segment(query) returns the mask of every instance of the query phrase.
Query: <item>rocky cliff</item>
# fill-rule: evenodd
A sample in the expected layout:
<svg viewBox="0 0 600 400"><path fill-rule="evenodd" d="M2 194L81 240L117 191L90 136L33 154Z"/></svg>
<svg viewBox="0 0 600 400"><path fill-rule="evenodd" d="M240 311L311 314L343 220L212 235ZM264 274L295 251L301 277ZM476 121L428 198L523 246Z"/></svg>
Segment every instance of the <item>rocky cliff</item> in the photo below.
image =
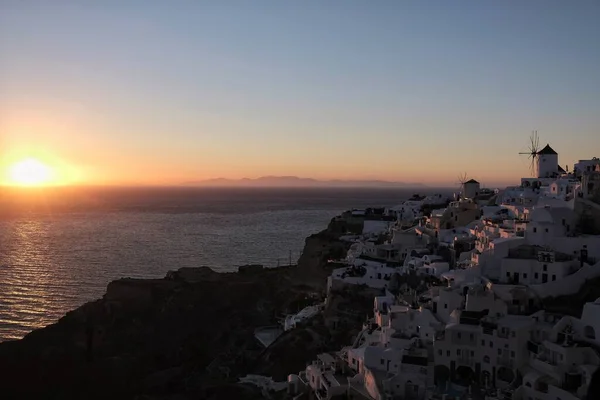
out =
<svg viewBox="0 0 600 400"><path fill-rule="evenodd" d="M331 330L322 316L306 326L283 335L266 351L253 336L255 327L275 324L278 318L303 306L307 298L321 295L329 272L326 261L332 256L344 251L345 247L336 239L348 228L335 219L325 231L307 238L305 248L297 266L267 269L257 266L242 267L237 273L217 273L209 268L182 269L169 273L164 279L146 280L122 279L110 283L103 298L68 313L55 324L31 333L20 341L0 343L0 376L2 398L87 399L185 399L190 398L225 399L262 398L254 387L236 384L238 378L249 373L268 374L279 380L301 369L320 351L338 349L335 330ZM354 294L352 300L362 319L370 306L367 296L362 300Z"/></svg>

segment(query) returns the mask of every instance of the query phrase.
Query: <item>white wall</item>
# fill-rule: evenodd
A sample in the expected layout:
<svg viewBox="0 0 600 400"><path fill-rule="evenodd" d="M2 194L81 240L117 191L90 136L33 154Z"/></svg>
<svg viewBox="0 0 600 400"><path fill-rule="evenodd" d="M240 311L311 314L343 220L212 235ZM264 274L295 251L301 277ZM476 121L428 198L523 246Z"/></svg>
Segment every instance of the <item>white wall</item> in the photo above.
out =
<svg viewBox="0 0 600 400"><path fill-rule="evenodd" d="M557 237L552 239L548 244L550 246L555 250L568 254L578 255L583 246L587 244L588 256L593 258L600 259L600 236L596 236L588 235L590 236L570 237Z"/></svg>
<svg viewBox="0 0 600 400"><path fill-rule="evenodd" d="M382 371L395 371L398 369L401 362L401 358L403 353L403 349L398 349L375 346L369 346L365 348L364 359L365 367L375 370Z"/></svg>
<svg viewBox="0 0 600 400"><path fill-rule="evenodd" d="M437 309L436 314L444 323L448 323L450 320L450 314L462 304L463 298L461 291L451 290L440 290L439 296L437 299Z"/></svg>
<svg viewBox="0 0 600 400"><path fill-rule="evenodd" d="M551 177L554 174L558 173L558 154L542 154L537 157L538 161L537 163L538 167L538 177L541 178Z"/></svg>
<svg viewBox="0 0 600 400"><path fill-rule="evenodd" d="M463 186L463 197L467 198L471 198L471 199L475 197L479 194L480 190L480 184L478 183L465 183Z"/></svg>
<svg viewBox="0 0 600 400"><path fill-rule="evenodd" d="M577 264L572 262L541 262L536 259L518 259L506 258L502 260L500 281L504 283L512 283L517 273L519 277L519 284L533 285L534 284L542 284L544 274L546 274L547 282L559 280L568 275L571 266L575 266Z"/></svg>
<svg viewBox="0 0 600 400"><path fill-rule="evenodd" d="M592 303L586 303L584 306L581 318L582 329L583 336L588 340L594 342L592 343L600 344L600 299L598 299Z"/></svg>
<svg viewBox="0 0 600 400"><path fill-rule="evenodd" d="M533 245L537 245L541 246L549 244L556 236L560 235L562 230L558 230L555 224L547 222L539 222L531 221L527 226L525 235L529 243Z"/></svg>
<svg viewBox="0 0 600 400"><path fill-rule="evenodd" d="M428 265L424 265L418 268L418 275L425 275L434 276L439 278L445 272L449 271L449 263L445 262L435 262Z"/></svg>
<svg viewBox="0 0 600 400"><path fill-rule="evenodd" d="M545 284L537 285L531 285L530 288L534 290L541 298L559 296L569 295L577 293L585 282L586 280L600 277L600 261L593 266L588 264L573 274L563 278L554 282L549 282Z"/></svg>
<svg viewBox="0 0 600 400"><path fill-rule="evenodd" d="M489 291L480 291L477 293L468 293L466 299L465 310L477 312L485 310L489 310L489 315L495 316L500 315L505 316L508 312L508 308L506 303L502 300L497 298L493 292Z"/></svg>

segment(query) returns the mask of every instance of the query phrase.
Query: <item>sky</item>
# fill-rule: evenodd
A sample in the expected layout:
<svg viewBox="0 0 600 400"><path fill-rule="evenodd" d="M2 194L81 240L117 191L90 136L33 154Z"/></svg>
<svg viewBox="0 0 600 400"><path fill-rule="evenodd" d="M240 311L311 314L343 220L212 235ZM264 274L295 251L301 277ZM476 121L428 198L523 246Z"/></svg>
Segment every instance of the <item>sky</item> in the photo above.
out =
<svg viewBox="0 0 600 400"><path fill-rule="evenodd" d="M379 179L430 184L454 184L462 171L489 186L513 183L530 174L525 156L530 132L537 129L542 146L550 142L563 166L600 154L600 2L536 0L526 1L402 1L392 0L248 1L60 0L0 0L0 169L5 170L24 157L33 157L56 169L63 182L94 184L171 184L218 177L237 178L270 175L292 175L322 179Z"/></svg>

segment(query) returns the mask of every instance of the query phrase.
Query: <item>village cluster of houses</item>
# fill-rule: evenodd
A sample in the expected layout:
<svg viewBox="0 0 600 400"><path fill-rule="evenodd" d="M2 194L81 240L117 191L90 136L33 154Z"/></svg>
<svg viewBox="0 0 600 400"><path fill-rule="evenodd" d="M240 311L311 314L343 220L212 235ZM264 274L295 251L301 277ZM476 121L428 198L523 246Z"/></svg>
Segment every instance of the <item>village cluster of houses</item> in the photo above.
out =
<svg viewBox="0 0 600 400"><path fill-rule="evenodd" d="M579 318L547 310L544 303L558 297L577 294L587 281L600 276L600 159L581 160L570 173L559 166L557 154L549 145L537 153L537 177L523 178L520 185L500 190L485 190L474 180L463 181L460 193L449 199L442 195L414 198L384 212L393 219L364 220L363 235L342 237L352 243L342 267L334 270L328 280L329 292L355 285L363 285L382 291L373 300L373 313L354 342L332 354L323 354L303 371L289 377L288 390L292 397L326 399L446 399L567 400L584 399L593 374L600 365L600 300L585 305ZM400 278L408 276L421 278L425 289L417 293ZM445 204L427 215L421 212L427 204ZM351 218L360 218L363 212L355 209Z"/></svg>

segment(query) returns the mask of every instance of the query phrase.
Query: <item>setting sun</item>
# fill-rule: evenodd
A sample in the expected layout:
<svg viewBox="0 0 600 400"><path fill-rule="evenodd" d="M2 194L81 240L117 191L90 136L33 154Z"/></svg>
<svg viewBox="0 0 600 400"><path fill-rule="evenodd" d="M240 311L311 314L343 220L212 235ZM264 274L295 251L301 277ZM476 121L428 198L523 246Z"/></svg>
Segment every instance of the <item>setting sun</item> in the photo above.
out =
<svg viewBox="0 0 600 400"><path fill-rule="evenodd" d="M11 166L9 170L9 175L12 183L23 186L38 186L50 183L52 176L52 169L36 159L29 158L16 163Z"/></svg>

